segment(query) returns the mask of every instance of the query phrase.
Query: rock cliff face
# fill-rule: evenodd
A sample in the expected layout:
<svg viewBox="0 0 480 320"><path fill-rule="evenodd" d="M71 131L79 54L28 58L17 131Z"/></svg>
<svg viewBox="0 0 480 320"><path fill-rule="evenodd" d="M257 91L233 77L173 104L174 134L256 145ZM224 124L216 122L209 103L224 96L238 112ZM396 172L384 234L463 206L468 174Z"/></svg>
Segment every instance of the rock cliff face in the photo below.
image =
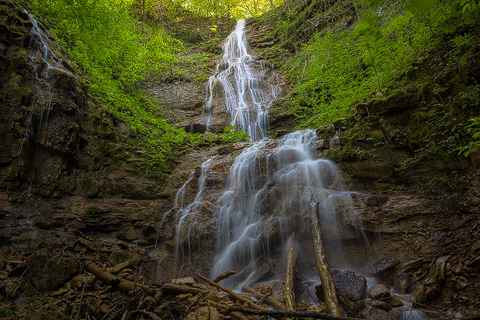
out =
<svg viewBox="0 0 480 320"><path fill-rule="evenodd" d="M87 110L87 97L78 80L73 74L67 62L55 59L60 53L55 53L53 47L45 32L26 12L13 8L10 2L0 2L1 17L0 60L1 76L0 83L1 111L0 120L2 124L0 134L0 179L2 183L2 189L21 191L31 190L44 196L57 196L72 190L73 184L68 181L79 166L79 154L84 150L85 144L80 124L84 121Z"/></svg>
<svg viewBox="0 0 480 320"><path fill-rule="evenodd" d="M169 209L169 199L162 192L162 180L147 176L137 165L137 159L141 157L126 126L110 114L86 92L81 73L73 66L42 25L20 7L9 1L0 1L0 270L1 316L10 312L9 302L21 296L34 299L58 289L81 272L80 258L105 249L105 245L95 246L100 243L109 243L110 248L104 259L120 262L130 257L144 254L141 248L152 245L158 237L156 225L161 219L160 213ZM31 319L34 314L48 318L51 310L41 310L25 301L16 311L16 318Z"/></svg>

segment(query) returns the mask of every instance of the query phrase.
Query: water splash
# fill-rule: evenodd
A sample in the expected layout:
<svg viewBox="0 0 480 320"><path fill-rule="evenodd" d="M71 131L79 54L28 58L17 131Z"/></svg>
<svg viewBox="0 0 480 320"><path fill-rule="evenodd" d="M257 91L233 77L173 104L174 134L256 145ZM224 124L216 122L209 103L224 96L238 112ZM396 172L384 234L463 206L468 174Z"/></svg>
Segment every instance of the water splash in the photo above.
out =
<svg viewBox="0 0 480 320"><path fill-rule="evenodd" d="M400 320L426 320L428 319L424 312L421 312L423 311L417 309L411 308L412 309L408 309L401 312L400 316Z"/></svg>
<svg viewBox="0 0 480 320"><path fill-rule="evenodd" d="M185 206L185 201L186 191L195 176L195 172L192 173L184 184L177 192L175 202L175 206L177 213L176 242L176 259L178 264L187 257L190 257L191 247L191 241L190 241L195 218L198 213L202 208L204 204L204 199L206 184L210 167L214 158L211 158L202 163L201 170L197 185L197 192L192 202Z"/></svg>
<svg viewBox="0 0 480 320"><path fill-rule="evenodd" d="M318 210L324 236L331 241L330 252L334 247L334 242L350 236L347 230L343 228L339 217L349 218L353 213L350 194L342 190L342 179L333 162L323 159L315 159L313 151L317 137L314 130L305 130L291 133L282 138L278 143L265 139L258 142L243 151L236 159L230 171L227 188L219 202L220 206L217 218L217 255L212 273L213 278L225 271L238 270L238 274L224 284L239 289L254 283L264 276L264 268L259 268L259 264L263 264L276 254L272 247L284 248L291 237L295 234L300 247L300 252L306 252L312 249L309 218L313 210ZM313 260L303 256L304 261L304 265L313 264ZM335 248L336 256L341 254L341 245Z"/></svg>
<svg viewBox="0 0 480 320"><path fill-rule="evenodd" d="M219 83L223 91L223 97L226 111L229 115L231 120L231 124L245 131L253 142L254 141L267 137L268 111L274 100L278 97L280 90L277 85L268 83L266 80L266 70L265 66L249 53L248 45L245 32L245 20L238 21L234 31L229 35L224 44L222 61L217 65L215 74L209 78L207 86L207 95L205 104L206 120L205 120L207 128L211 125L213 114L213 107L216 87Z"/></svg>

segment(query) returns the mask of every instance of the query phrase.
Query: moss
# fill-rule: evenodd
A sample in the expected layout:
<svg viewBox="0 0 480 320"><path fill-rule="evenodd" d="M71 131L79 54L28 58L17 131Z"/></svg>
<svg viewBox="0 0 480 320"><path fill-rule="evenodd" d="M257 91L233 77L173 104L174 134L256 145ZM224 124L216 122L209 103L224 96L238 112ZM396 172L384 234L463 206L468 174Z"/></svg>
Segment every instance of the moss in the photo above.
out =
<svg viewBox="0 0 480 320"><path fill-rule="evenodd" d="M0 307L0 318L7 318L14 317L16 316L16 312L14 308L6 307Z"/></svg>

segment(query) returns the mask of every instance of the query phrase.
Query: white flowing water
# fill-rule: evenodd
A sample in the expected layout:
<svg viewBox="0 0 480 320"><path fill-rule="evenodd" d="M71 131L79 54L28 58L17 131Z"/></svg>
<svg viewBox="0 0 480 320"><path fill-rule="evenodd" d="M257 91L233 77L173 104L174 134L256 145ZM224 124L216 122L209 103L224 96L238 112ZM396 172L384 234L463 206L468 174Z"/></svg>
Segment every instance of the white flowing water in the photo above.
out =
<svg viewBox="0 0 480 320"><path fill-rule="evenodd" d="M214 100L217 92L217 85L221 86L226 113L230 114L231 124L245 131L253 142L266 137L267 131L267 119L268 111L272 103L279 94L279 87L275 84L270 84L265 81L266 71L265 66L249 53L248 45L245 32L245 20L240 20L233 31L226 40L223 47L223 57L221 62L217 66L215 74L210 77L207 86L207 95L205 104L206 120L205 119L207 128L211 125Z"/></svg>
<svg viewBox="0 0 480 320"><path fill-rule="evenodd" d="M63 66L62 59L58 57L49 45L51 41L48 34L35 17L26 10L23 10L24 14L27 15L32 26L30 32L31 34L29 58L38 86L35 93L34 107L37 113L34 117L34 112L31 112L27 120L25 139L19 146L18 155L23 151L24 142L30 139L34 134L42 129L46 125L53 106L53 95L54 83L52 75L56 73L61 73L73 77L75 76Z"/></svg>
<svg viewBox="0 0 480 320"><path fill-rule="evenodd" d="M42 69L39 73L41 78L48 79L52 70L59 72L65 73L73 77L73 74L66 70L63 65L61 60L50 47L49 43L50 39L48 35L45 30L41 27L37 19L31 14L28 11L24 10L24 12L29 18L30 22L32 25L31 31L32 39L30 43L31 51L30 58L34 63L38 64L36 60L38 56L42 65L43 63Z"/></svg>
<svg viewBox="0 0 480 320"><path fill-rule="evenodd" d="M332 246L339 240L351 237L350 232L342 227L337 210L341 210L341 219L355 219L351 204L351 194L342 190L342 179L333 162L323 159L314 159L314 150L317 137L314 130L305 130L291 133L282 138L278 143L265 139L244 150L236 159L230 171L227 187L219 202L219 209L217 219L217 255L212 272L214 277L226 271L235 270L239 273L225 284L238 290L259 281L265 274L263 265L276 254L274 248L285 248L289 240L294 239L300 252L311 251L312 246L309 223L311 214L319 214L325 238L332 240ZM303 256L303 265L313 265L313 260ZM337 246L336 255L342 255L341 246Z"/></svg>
<svg viewBox="0 0 480 320"><path fill-rule="evenodd" d="M192 227L194 224L196 216L202 208L205 192L206 182L211 164L214 159L209 159L201 164L201 170L197 185L197 192L192 202L187 205L185 203L185 198L187 189L195 177L195 172L192 172L185 184L177 191L175 202L175 208L177 211L176 244L176 255L177 263L179 263L186 257L190 257L191 245L191 240Z"/></svg>

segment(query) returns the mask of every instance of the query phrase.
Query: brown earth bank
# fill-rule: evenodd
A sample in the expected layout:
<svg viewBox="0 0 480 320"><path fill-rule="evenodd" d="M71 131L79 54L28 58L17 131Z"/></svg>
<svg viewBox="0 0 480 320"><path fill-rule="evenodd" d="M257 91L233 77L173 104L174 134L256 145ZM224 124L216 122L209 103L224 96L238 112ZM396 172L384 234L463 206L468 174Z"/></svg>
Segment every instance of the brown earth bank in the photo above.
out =
<svg viewBox="0 0 480 320"><path fill-rule="evenodd" d="M44 75L42 59L31 33L32 19L10 2L0 1L0 232L0 319L257 319L261 316L241 313L237 308L260 310L285 308L283 298L276 286L267 283L256 288L255 294L243 296L222 289L194 274L208 275L214 258L216 228L215 215L217 200L223 191L231 164L247 143L203 146L183 153L172 164L172 171L168 179L158 179L145 175L135 160L138 151L124 141L130 136L126 126L105 111L88 94L69 62L50 39L50 46L61 59L57 68ZM425 311L431 319L475 319L480 313L480 165L477 158L450 160L434 159L409 148L402 133L404 128L416 130L411 115L424 106L410 99L408 92L392 98L359 106L354 117L331 127L318 129L317 155L335 160L343 172L349 190L354 191L354 205L362 221L362 228L371 243L370 258L376 267L374 271L385 285L398 288L414 296L417 307ZM177 214L174 203L177 190L191 177L191 181L187 186L184 200L187 204L195 198L201 163L212 157L213 161L206 183L205 195L190 241L191 256L180 264L175 261L175 233ZM193 127L201 122L203 87L198 83L175 81L171 83L151 84L148 89L168 108L174 122L181 127ZM371 319L398 319L393 309L399 304L380 285L356 298L358 280L341 281L346 277L340 272L333 272L343 307L348 314ZM272 108L272 130L277 136L292 130L295 120L278 105ZM249 27L253 49L260 53L273 44L260 38L267 27L253 23ZM219 131L225 126L226 120L219 101L214 112ZM324 312L323 307L298 304L298 310ZM351 255L358 254L359 247L350 243ZM477 59L471 70L479 70L480 64ZM270 293L277 303L267 303Z"/></svg>

